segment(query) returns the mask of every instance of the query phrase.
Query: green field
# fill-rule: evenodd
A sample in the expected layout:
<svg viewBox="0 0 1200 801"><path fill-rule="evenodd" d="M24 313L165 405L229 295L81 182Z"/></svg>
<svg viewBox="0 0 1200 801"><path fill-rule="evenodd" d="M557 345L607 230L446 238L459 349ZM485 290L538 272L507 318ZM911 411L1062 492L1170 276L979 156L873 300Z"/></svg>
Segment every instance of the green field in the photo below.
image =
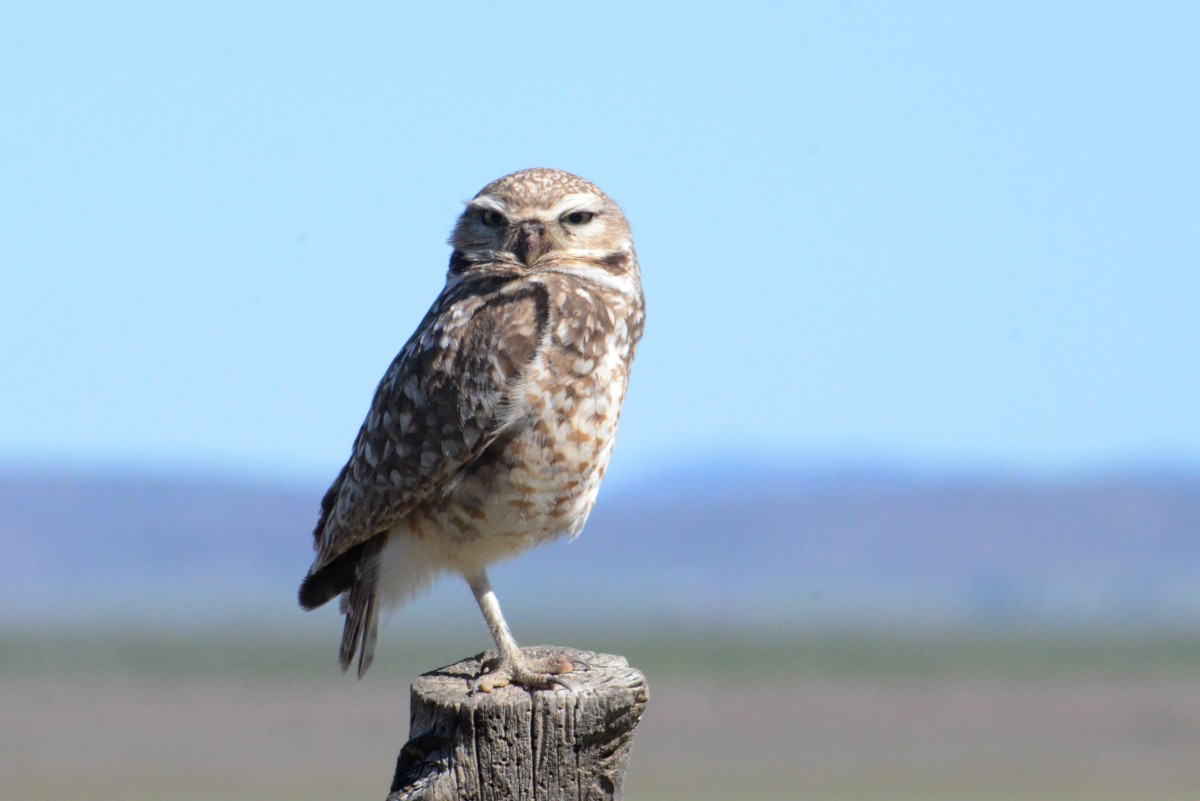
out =
<svg viewBox="0 0 1200 801"><path fill-rule="evenodd" d="M737 799L901 800L932 799L1195 800L1200 777L1200 638L1177 634L906 635L761 633L754 635L677 631L666 637L600 631L553 639L580 647L624 654L648 675L652 697L637 737L625 793L630 801ZM416 673L454 661L482 644L427 634L388 637L374 667L362 683L340 675L333 663L334 637L207 632L167 634L146 631L0 633L0 799L37 799L383 799L396 754L407 735L407 684Z"/></svg>

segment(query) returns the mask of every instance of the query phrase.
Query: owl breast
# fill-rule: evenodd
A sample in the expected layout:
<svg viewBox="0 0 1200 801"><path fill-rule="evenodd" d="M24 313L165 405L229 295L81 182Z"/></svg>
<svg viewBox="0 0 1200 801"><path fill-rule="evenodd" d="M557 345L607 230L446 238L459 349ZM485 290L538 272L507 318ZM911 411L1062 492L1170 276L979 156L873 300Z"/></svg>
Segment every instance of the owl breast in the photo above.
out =
<svg viewBox="0 0 1200 801"><path fill-rule="evenodd" d="M547 281L548 317L540 351L514 388L514 403L523 410L446 492L416 512L404 525L448 568L469 571L515 555L548 540L579 534L591 510L611 455L641 320L641 293L622 292L576 280Z"/></svg>

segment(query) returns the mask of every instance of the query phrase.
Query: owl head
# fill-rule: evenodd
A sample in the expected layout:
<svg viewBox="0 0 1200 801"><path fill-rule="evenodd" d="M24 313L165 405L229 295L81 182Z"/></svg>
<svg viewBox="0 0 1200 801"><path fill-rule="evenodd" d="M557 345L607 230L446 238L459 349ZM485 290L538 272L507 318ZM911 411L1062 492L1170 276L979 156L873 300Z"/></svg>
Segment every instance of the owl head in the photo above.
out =
<svg viewBox="0 0 1200 801"><path fill-rule="evenodd" d="M611 271L636 268L629 226L620 208L595 185L575 175L554 169L534 168L509 174L488 184L467 204L448 241L455 249L451 272L457 264L501 263L527 270L558 267L570 262L597 262Z"/></svg>

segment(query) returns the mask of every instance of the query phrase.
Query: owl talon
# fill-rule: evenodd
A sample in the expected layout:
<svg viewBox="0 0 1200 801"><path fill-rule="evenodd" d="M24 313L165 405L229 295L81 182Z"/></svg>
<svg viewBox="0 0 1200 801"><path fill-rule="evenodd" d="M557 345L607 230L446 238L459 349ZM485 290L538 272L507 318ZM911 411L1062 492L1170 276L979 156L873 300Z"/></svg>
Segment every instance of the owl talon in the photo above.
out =
<svg viewBox="0 0 1200 801"><path fill-rule="evenodd" d="M493 671L494 672L482 673L474 679L469 682L468 694L473 695L480 693L490 693L495 689L501 688L511 683L510 678Z"/></svg>
<svg viewBox="0 0 1200 801"><path fill-rule="evenodd" d="M487 693L511 684L523 687L531 691L561 689L572 691L576 688L573 683L561 676L575 671L579 663L559 653L543 658L523 657L517 660L492 657L482 662L480 672L469 684L469 694L473 695L479 692Z"/></svg>
<svg viewBox="0 0 1200 801"><path fill-rule="evenodd" d="M574 692L576 689L575 683L561 676L552 674L546 677L547 682L555 688L563 689L569 692Z"/></svg>

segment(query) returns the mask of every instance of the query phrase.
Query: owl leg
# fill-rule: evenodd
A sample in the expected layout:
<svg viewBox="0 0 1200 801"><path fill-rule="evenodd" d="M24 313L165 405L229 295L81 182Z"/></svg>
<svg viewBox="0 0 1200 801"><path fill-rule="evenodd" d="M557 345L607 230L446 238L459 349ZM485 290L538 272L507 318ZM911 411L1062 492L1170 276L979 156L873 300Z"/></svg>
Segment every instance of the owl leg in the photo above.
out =
<svg viewBox="0 0 1200 801"><path fill-rule="evenodd" d="M559 675L570 672L575 667L570 659L559 656L537 659L524 654L513 637L503 617L499 604L484 570L466 577L497 646L498 657L486 662L481 673L471 684L472 692L486 692L512 684L518 685L534 690L569 686Z"/></svg>

